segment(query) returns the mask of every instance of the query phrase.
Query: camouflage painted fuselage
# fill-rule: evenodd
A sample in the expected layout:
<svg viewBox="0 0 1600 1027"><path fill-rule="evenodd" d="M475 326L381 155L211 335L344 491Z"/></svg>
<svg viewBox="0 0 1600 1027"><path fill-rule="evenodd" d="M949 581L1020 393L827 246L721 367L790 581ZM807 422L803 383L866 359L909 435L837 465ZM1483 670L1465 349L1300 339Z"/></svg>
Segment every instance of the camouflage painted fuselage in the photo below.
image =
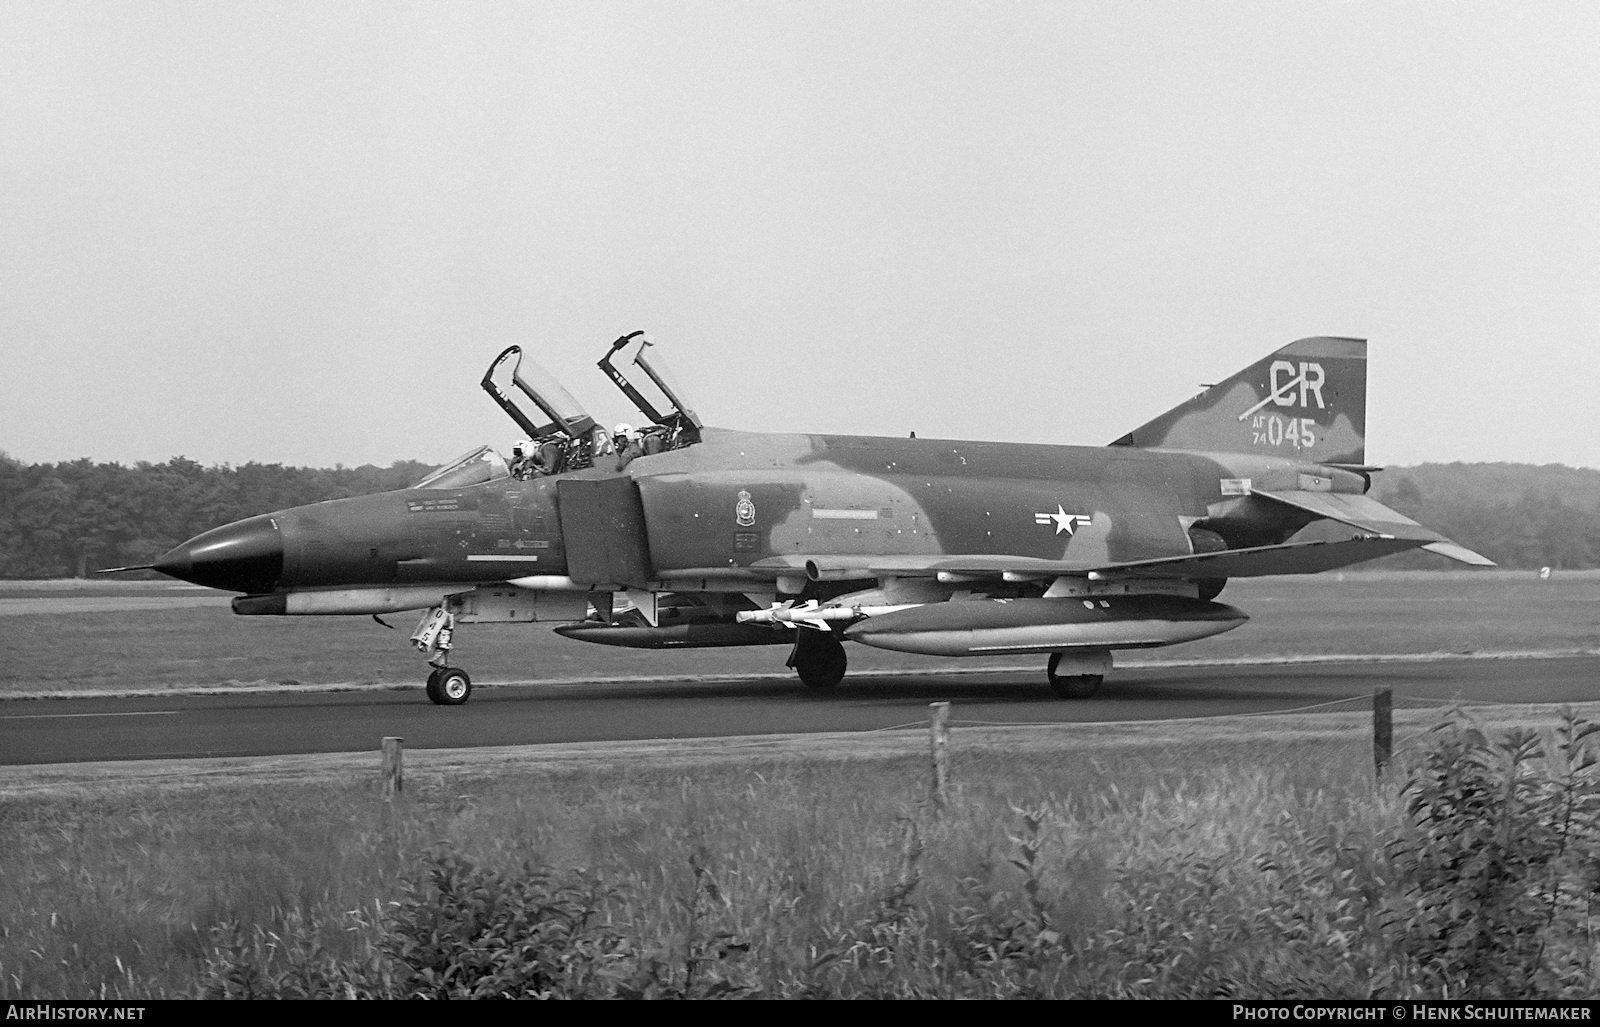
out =
<svg viewBox="0 0 1600 1027"><path fill-rule="evenodd" d="M266 558L249 576L206 582L256 594L296 589L423 583L497 582L532 576L572 576L582 561L578 584L635 586L712 578L713 587L805 574L808 561L823 577L869 579L871 567L928 571L942 557L1011 560L1024 571L1035 561L1087 570L1191 554L1220 538L1229 549L1283 542L1311 518L1238 494L1243 480L1254 488L1294 490L1312 482L1321 492L1361 493L1366 481L1358 474L1270 456L844 436L776 435L708 430L700 444L614 466L524 482L507 478L459 489L414 489L310 505L251 520L281 539L281 566ZM573 544L603 545L644 557L648 574L595 574L596 561L570 559ZM564 515L563 501L574 488L611 480L600 517ZM605 522L609 507L629 501L623 481L634 484L642 517ZM1345 562L1382 554L1365 548Z"/></svg>

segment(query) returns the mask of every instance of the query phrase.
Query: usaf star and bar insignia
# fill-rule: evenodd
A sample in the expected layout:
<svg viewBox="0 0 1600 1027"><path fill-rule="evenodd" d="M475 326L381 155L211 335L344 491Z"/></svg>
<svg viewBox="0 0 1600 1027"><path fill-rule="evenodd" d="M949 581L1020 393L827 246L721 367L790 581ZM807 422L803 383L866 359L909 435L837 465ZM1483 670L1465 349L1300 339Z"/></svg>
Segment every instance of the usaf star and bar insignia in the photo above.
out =
<svg viewBox="0 0 1600 1027"><path fill-rule="evenodd" d="M1063 532L1073 536L1078 528L1092 525L1092 516L1079 514L1070 514L1065 511L1063 506L1059 502L1055 513L1035 512L1035 523L1041 525L1054 523L1055 527L1054 534L1058 535Z"/></svg>

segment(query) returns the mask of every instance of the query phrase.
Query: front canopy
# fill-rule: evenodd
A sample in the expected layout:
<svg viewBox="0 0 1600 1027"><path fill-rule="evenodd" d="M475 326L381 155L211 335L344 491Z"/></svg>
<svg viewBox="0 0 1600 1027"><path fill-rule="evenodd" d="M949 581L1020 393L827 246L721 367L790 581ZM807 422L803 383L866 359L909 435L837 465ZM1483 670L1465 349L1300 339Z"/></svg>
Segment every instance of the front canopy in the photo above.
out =
<svg viewBox="0 0 1600 1027"><path fill-rule="evenodd" d="M491 447L483 445L442 466L411 487L421 489L449 489L466 487L508 477L510 472L504 459Z"/></svg>

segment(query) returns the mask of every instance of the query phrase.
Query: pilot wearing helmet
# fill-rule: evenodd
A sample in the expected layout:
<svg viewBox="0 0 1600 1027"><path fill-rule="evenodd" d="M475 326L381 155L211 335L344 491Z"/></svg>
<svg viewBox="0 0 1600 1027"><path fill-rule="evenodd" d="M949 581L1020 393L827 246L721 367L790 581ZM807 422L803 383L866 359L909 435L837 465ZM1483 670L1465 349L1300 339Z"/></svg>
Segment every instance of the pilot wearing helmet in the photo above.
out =
<svg viewBox="0 0 1600 1027"><path fill-rule="evenodd" d="M617 469L620 470L642 453L637 433L633 427L626 423L618 423L612 431L612 443L617 454Z"/></svg>
<svg viewBox="0 0 1600 1027"><path fill-rule="evenodd" d="M536 448L531 440L523 439L514 443L511 450L512 458L509 468L513 477L519 480L526 480L534 475L536 459Z"/></svg>

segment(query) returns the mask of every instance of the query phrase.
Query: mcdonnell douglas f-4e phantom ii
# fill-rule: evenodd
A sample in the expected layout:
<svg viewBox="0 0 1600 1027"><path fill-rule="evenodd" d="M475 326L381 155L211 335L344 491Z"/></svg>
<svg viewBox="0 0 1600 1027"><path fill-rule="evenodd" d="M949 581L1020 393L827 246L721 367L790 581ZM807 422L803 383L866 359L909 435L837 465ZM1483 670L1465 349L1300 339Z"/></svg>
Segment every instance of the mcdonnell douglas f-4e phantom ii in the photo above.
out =
<svg viewBox="0 0 1600 1027"><path fill-rule="evenodd" d="M405 489L262 514L203 533L162 556L153 569L190 582L241 593L231 605L241 615L368 615L425 610L411 642L433 665L426 693L438 705L466 702L472 682L449 658L459 624L552 621L568 639L643 648L785 644L801 682L825 690L844 679L847 641L911 653L964 656L1034 653L1047 658L1049 685L1061 697L1090 697L1111 667L1113 650L1164 646L1214 635L1244 623L1246 614L1215 601L1231 577L1313 573L1419 547L1474 566L1492 562L1366 497L1374 470L1365 458L1365 341L1317 336L1285 346L1105 447L740 432L705 427L641 332L618 339L598 364L650 423L643 432L606 432L558 383L513 345L493 361L481 384L526 434L511 463L485 445Z"/></svg>

